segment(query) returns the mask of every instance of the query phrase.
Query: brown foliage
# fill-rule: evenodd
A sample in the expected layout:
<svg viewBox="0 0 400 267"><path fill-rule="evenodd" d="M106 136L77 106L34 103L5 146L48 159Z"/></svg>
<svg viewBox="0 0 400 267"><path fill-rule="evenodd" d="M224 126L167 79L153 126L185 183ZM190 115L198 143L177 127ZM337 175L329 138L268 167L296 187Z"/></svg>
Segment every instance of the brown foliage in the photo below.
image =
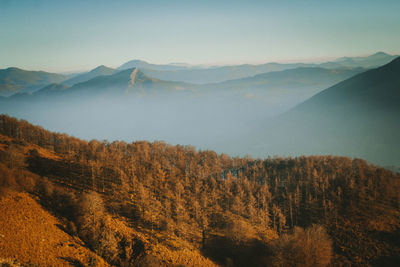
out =
<svg viewBox="0 0 400 267"><path fill-rule="evenodd" d="M239 234L231 239L246 240L241 234L264 229L272 229L282 236L297 226L306 227L316 223L324 226L331 236L339 263L344 263L344 259L366 265L384 255L399 255L400 247L391 241L399 224L400 192L400 176L384 169L372 165L362 160L343 157L317 156L290 158L269 158L261 161L248 158L233 158L210 151L198 151L188 146L173 146L160 142L139 141L130 143L120 142L94 141L88 142L62 134L53 133L7 116L0 116L0 132L17 144L28 144L41 152L28 155L29 170L59 184L82 191L100 191L108 203L116 203L113 210L126 217L133 226L155 233L161 231L175 231L178 238L204 243L215 232L224 233L230 218L241 222L227 226ZM95 232L91 233L90 229L102 229L105 210L100 197L88 197L79 201L80 207L75 209L78 218L75 222L79 233L90 244L101 238ZM43 195L51 195L48 200L60 211L64 205L54 204L63 202L64 196L48 188L42 187ZM43 156L43 149L57 155L57 159ZM358 241L357 246L353 246L354 239ZM381 238L384 234L390 237ZM119 234L114 237L119 240Z"/></svg>
<svg viewBox="0 0 400 267"><path fill-rule="evenodd" d="M231 219L227 224L227 226L225 232L226 237L232 240L233 243L237 245L242 245L256 238L256 232L252 226L246 221L242 219Z"/></svg>
<svg viewBox="0 0 400 267"><path fill-rule="evenodd" d="M26 166L25 159L23 153L20 148L15 145L11 144L13 145L9 145L8 149L6 151L3 155L3 162L11 169L21 169Z"/></svg>
<svg viewBox="0 0 400 267"><path fill-rule="evenodd" d="M105 211L103 201L99 194L95 192L91 192L83 195L79 201L79 204L77 212L77 220L79 227L79 232L82 237L92 248L97 249L98 245L98 240L100 239L101 227L102 227L105 214Z"/></svg>
<svg viewBox="0 0 400 267"><path fill-rule="evenodd" d="M0 163L0 195L2 191L3 193L7 190L9 189L16 188L17 186L17 184L14 173L9 169L8 169L6 165Z"/></svg>
<svg viewBox="0 0 400 267"><path fill-rule="evenodd" d="M322 226L315 224L305 230L295 226L293 234L285 234L276 241L275 242L273 248L273 257L272 262L274 266L291 267L289 266L305 267L310 266L323 267L328 265L331 261L333 253L331 239Z"/></svg>

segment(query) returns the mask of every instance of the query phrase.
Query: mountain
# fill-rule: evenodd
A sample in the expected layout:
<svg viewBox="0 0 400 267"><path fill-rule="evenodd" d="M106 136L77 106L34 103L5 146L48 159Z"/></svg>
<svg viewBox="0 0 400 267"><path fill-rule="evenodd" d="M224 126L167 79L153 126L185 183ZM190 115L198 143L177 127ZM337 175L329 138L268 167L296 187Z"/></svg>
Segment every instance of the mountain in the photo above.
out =
<svg viewBox="0 0 400 267"><path fill-rule="evenodd" d="M130 69L119 71L111 75L98 76L87 81L76 84L68 89L65 93L70 94L74 93L85 94L107 94L117 96L121 96L124 94L140 94L145 95L170 91L181 91L190 85L182 83L158 80L147 76L137 68Z"/></svg>
<svg viewBox="0 0 400 267"><path fill-rule="evenodd" d="M237 79L253 76L257 74L274 71L280 71L293 68L304 67L309 67L316 66L313 64L307 64L301 63L291 64L265 63L267 64L255 65L246 64L233 66L227 66L204 68L189 68L174 70L160 70L143 67L142 70L145 74L159 79L177 81L199 84L216 83L223 82L228 80Z"/></svg>
<svg viewBox="0 0 400 267"><path fill-rule="evenodd" d="M63 84L68 85L70 86L78 83L85 82L98 76L109 75L113 74L115 71L114 69L101 65L90 71L85 73L80 74L69 79L64 81Z"/></svg>
<svg viewBox="0 0 400 267"><path fill-rule="evenodd" d="M118 69L121 70L136 68L143 69L149 69L161 71L170 71L186 69L188 66L184 64L168 64L164 65L152 64L145 61L139 60L131 60L121 65Z"/></svg>
<svg viewBox="0 0 400 267"><path fill-rule="evenodd" d="M400 166L400 145L398 141L400 109L400 58L397 58L387 65L362 73L339 83L317 94L288 112L277 118L272 122L268 122L268 126L259 132L257 140L264 139L265 141L257 144L258 152L267 151L278 154L326 154L345 155L355 157L361 157L378 164Z"/></svg>
<svg viewBox="0 0 400 267"><path fill-rule="evenodd" d="M320 64L312 63L274 63L274 62L256 65L247 64L227 66L211 67L188 67L184 65L157 65L138 60L134 60L124 64L118 69L137 67L141 69L143 73L149 76L163 80L178 81L199 84L215 83L244 78L268 72L274 72L303 67L315 67L333 69L356 68L374 68L386 64L395 58L396 56L385 54L382 51L370 56L364 57L343 58L330 62L325 62Z"/></svg>
<svg viewBox="0 0 400 267"><path fill-rule="evenodd" d="M12 67L10 68L0 70L0 95L5 96L11 95L15 93L24 92L33 92L38 89L39 89L48 84L53 83L59 83L66 79L66 76L60 74L50 73L42 71L28 71Z"/></svg>
<svg viewBox="0 0 400 267"><path fill-rule="evenodd" d="M377 111L387 109L399 109L400 91L400 56L387 65L371 70L365 72L342 82L321 92L309 100L297 107L298 110L307 110L312 109L313 106L324 106L330 109L345 108L352 108L360 106Z"/></svg>
<svg viewBox="0 0 400 267"><path fill-rule="evenodd" d="M349 69L345 68L337 69L327 69L316 67L302 67L286 70L269 72L255 75L255 76L232 80L212 85L220 88L239 89L258 88L256 89L264 90L285 89L294 91L300 88L304 90L309 89L315 91L322 89L365 71L365 69L359 68Z"/></svg>
<svg viewBox="0 0 400 267"><path fill-rule="evenodd" d="M374 54L369 56L363 57L346 57L340 58L331 63L336 63L346 67L352 67L350 68L357 67L370 68L374 68L387 64L399 56L395 55L390 55L383 52L378 52Z"/></svg>

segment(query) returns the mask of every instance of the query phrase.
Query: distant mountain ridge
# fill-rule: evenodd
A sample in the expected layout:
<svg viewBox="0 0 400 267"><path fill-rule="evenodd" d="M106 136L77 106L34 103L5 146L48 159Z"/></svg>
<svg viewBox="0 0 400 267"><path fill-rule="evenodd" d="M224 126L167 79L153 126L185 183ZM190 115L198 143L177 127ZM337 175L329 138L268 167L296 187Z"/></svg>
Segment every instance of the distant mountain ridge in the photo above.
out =
<svg viewBox="0 0 400 267"><path fill-rule="evenodd" d="M390 55L382 52L378 52L370 56L364 57L347 57L338 59L334 61L317 64L315 63L277 63L273 62L256 65L247 64L215 67L203 68L190 67L171 65L157 65L138 60L132 60L122 65L120 69L131 67L137 67L141 69L143 73L149 76L164 80L178 81L198 84L217 83L229 80L239 79L252 76L263 73L305 67L315 67L331 69L356 68L374 68L388 63L396 57L395 55Z"/></svg>
<svg viewBox="0 0 400 267"><path fill-rule="evenodd" d="M282 81L284 81L288 84L299 86L311 86L318 83L322 85L338 82L345 79L365 71L363 68L345 69L347 68L339 69L326 69L318 67L301 67L280 71L268 72L249 77L223 82L217 85L223 86L236 85L251 84L257 87L264 88L268 88L274 85L278 80L277 86L281 86Z"/></svg>
<svg viewBox="0 0 400 267"><path fill-rule="evenodd" d="M145 69L159 70L163 71L176 70L186 69L188 66L185 64L166 64L162 65L156 64L152 64L145 61L135 59L127 62L123 64L119 67L116 69L121 70L136 68Z"/></svg>
<svg viewBox="0 0 400 267"><path fill-rule="evenodd" d="M69 86L88 81L93 78L104 75L111 75L119 71L129 69L138 68L147 76L163 80L200 84L217 83L249 77L259 74L298 68L314 67L330 69L335 69L374 68L385 64L393 60L396 56L381 52L375 54L367 57L344 57L331 62L327 62L319 64L309 63L293 63L289 64L275 63L268 63L257 65L244 64L240 65L224 66L214 67L194 66L182 63L174 63L161 65L153 64L140 60L132 60L123 64L118 69L113 69L102 65L90 71L72 76L38 71L27 71L16 68L11 68L0 70L0 96L9 96L15 93L31 93L51 83L62 83Z"/></svg>
<svg viewBox="0 0 400 267"><path fill-rule="evenodd" d="M124 95L125 94L152 94L158 91L171 91L182 90L186 87L183 83L164 81L149 77L144 74L137 68L133 68L120 71L113 71L113 74L95 76L88 80L77 83L69 87L63 84L53 84L42 89L32 95L33 97L42 96L62 97L66 95L70 96L75 95L79 95L79 97L88 96L110 95L115 97Z"/></svg>
<svg viewBox="0 0 400 267"><path fill-rule="evenodd" d="M115 71L115 69L110 68L103 65L102 65L95 68L90 71L73 77L69 79L64 81L63 84L68 85L70 86L78 83L85 82L89 80L98 76L106 75L110 75L114 73Z"/></svg>
<svg viewBox="0 0 400 267"><path fill-rule="evenodd" d="M114 73L107 75L99 75L85 81L84 80L97 71L99 67L75 80L81 79L82 81L68 87L63 81L62 85L52 84L43 88L32 95L44 96L49 93L55 97L57 93L66 94L78 93L91 94L100 94L105 93L117 95L124 93L135 93L146 94L159 92L176 91L184 91L197 92L197 94L212 94L220 92L224 92L228 94L238 94L244 96L248 94L255 94L254 97L266 97L278 94L273 97L283 96L293 93L293 99L301 95L301 100L304 100L322 89L361 72L365 70L360 68L356 69L350 69L332 70L313 67L314 68L299 68L282 71L264 73L250 77L213 84L199 85L161 80L147 76L139 69L135 68L119 71L111 71ZM19 95L18 98L24 97Z"/></svg>
<svg viewBox="0 0 400 267"><path fill-rule="evenodd" d="M25 92L33 92L38 89L48 84L53 83L59 83L68 78L64 75L59 74L40 71L28 71L17 68L11 67L9 68L0 70L0 96L9 96L16 93Z"/></svg>
<svg viewBox="0 0 400 267"><path fill-rule="evenodd" d="M340 58L334 61L335 62L347 67L353 67L358 66L366 68L375 68L388 63L398 57L397 55L390 55L386 53L382 52L378 52L374 54L366 57L346 57Z"/></svg>

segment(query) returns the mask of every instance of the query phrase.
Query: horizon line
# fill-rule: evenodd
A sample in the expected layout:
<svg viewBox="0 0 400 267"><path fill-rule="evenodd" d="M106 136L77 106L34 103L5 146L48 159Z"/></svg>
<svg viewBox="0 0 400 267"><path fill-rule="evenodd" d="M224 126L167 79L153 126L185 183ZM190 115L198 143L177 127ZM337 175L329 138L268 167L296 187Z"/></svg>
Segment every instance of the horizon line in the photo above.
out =
<svg viewBox="0 0 400 267"><path fill-rule="evenodd" d="M118 69L120 67L124 64L131 61L137 60L148 64L159 65L169 65L173 66L186 65L187 68L194 67L192 68L199 67L208 68L228 66L255 65L271 64L275 63L280 64L294 64L298 63L315 64L320 64L326 62L331 62L338 59L343 58L351 58L366 57L381 53L391 56L400 56L400 53L392 52L385 52L380 50L372 53L367 53L355 55L335 56L318 57L296 58L287 58L263 60L257 61L253 60L233 61L225 61L202 63L193 63L177 61L169 62L156 62L149 60L137 58L130 59L125 61L121 64L107 64L91 65L91 67L77 68L73 70L55 70L51 68L42 68L11 66L7 66L0 69L18 68L19 69L29 71L42 71L51 73L64 74L71 74L90 71L98 67L103 66L114 69Z"/></svg>

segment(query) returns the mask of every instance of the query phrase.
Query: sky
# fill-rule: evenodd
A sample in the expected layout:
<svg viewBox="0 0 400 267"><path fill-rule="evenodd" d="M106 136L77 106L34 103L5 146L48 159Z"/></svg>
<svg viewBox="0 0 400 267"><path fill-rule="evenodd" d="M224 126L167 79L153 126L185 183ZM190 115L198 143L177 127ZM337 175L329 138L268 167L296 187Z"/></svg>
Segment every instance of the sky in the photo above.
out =
<svg viewBox="0 0 400 267"><path fill-rule="evenodd" d="M86 0L0 0L0 69L12 66L30 70L42 70L56 72L70 72L91 69L102 64L112 67L116 67L131 59L139 59L154 63L227 64L259 63L270 62L319 61L345 56L362 56L381 51L391 54L400 54L400 0L280 0L246 1L204 0L200 1L156 0L98 0L94 1Z"/></svg>

